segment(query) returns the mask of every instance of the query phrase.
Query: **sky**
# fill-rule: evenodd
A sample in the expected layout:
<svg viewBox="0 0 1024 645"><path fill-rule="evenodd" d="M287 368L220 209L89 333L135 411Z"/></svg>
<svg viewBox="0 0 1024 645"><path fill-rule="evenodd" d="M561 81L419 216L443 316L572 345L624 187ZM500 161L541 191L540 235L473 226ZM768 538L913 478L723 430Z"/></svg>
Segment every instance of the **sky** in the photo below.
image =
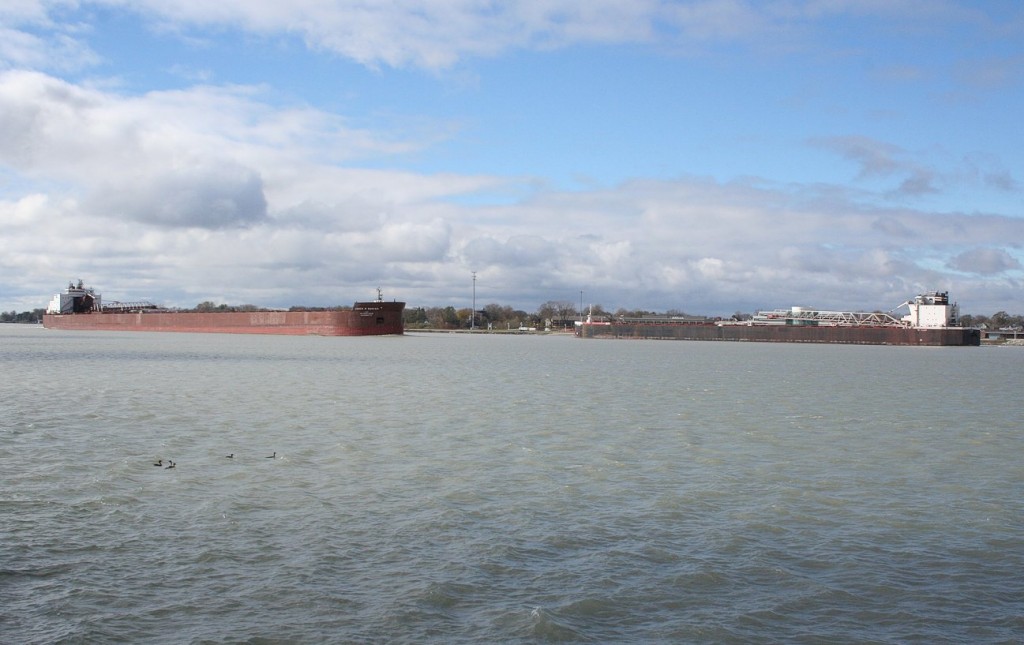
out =
<svg viewBox="0 0 1024 645"><path fill-rule="evenodd" d="M425 307L500 304L532 312L548 301L717 316L797 305L836 310L890 310L921 292L946 290L966 314L1024 313L1024 5L1014 0L963 1L937 0L452 0L0 0L0 311L38 309L70 281L82 280L109 301L146 301L187 308L204 301L272 307L345 305L377 296Z"/></svg>

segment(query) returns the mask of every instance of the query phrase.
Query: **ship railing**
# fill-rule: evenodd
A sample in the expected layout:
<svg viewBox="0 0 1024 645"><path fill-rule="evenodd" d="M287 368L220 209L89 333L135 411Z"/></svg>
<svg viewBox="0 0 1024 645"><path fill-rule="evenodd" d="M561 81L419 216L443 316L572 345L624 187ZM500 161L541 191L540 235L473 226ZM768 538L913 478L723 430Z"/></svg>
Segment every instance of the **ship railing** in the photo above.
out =
<svg viewBox="0 0 1024 645"><path fill-rule="evenodd" d="M102 305L101 311L105 313L123 313L146 310L154 310L159 308L153 303L143 301L137 302L122 302L112 301Z"/></svg>
<svg viewBox="0 0 1024 645"><path fill-rule="evenodd" d="M778 310L759 312L751 322L755 324L804 323L833 326L862 326L905 327L906 323L886 313L878 312L851 312L816 310Z"/></svg>
<svg viewBox="0 0 1024 645"><path fill-rule="evenodd" d="M675 316L656 316L634 317L619 316L614 319L614 323L623 324L654 325L700 325L714 323L713 319L701 317ZM587 321L588 324L604 323L606 321L598 320L596 319L592 321Z"/></svg>

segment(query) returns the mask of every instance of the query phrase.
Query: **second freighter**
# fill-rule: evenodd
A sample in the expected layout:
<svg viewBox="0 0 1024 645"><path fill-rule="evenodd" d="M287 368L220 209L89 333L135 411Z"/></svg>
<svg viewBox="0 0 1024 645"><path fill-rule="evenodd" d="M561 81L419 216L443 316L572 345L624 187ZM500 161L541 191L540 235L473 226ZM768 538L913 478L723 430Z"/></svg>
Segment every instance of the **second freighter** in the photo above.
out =
<svg viewBox="0 0 1024 645"><path fill-rule="evenodd" d="M891 345L954 346L979 346L981 337L980 330L958 326L958 306L950 303L947 292L932 292L919 295L897 307L908 306L909 314L898 319L889 313L826 311L797 307L758 313L749 321L718 320L696 317L674 316L610 317L600 320L590 317L577 323L576 335L585 338L658 338L662 339Z"/></svg>
<svg viewBox="0 0 1024 645"><path fill-rule="evenodd" d="M100 295L79 281L53 297L43 317L43 326L51 329L109 331L143 331L294 335L347 336L400 335L404 333L403 313L405 302L384 302L379 289L377 301L355 302L351 309L340 310L238 311L184 312L162 309L150 303L103 303Z"/></svg>

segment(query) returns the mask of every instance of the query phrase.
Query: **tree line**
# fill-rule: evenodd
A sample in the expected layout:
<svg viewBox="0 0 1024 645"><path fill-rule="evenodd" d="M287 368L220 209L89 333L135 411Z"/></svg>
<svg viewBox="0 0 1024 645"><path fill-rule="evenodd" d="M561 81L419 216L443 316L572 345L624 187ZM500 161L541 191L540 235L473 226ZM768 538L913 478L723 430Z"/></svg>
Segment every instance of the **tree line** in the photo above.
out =
<svg viewBox="0 0 1024 645"><path fill-rule="evenodd" d="M536 328L571 329L576 321L581 318L581 310L573 302L552 300L544 303L533 313L496 303L491 303L478 310L474 316L472 308L438 307L407 307L404 316L406 329L446 329L451 330L476 328L502 330L525 328ZM686 316L684 312L672 310L662 313L645 310L630 310L619 308L613 312L606 309L599 303L585 307L582 317L592 315L596 318L619 317L638 317L656 315Z"/></svg>
<svg viewBox="0 0 1024 645"><path fill-rule="evenodd" d="M1004 311L1000 311L990 316L966 314L960 316L959 321L960 325L966 327L984 327L988 329L1024 329L1024 315L1011 315Z"/></svg>
<svg viewBox="0 0 1024 645"><path fill-rule="evenodd" d="M0 312L0 323L24 323L37 324L42 322L42 317L45 312L45 308L39 308L31 311L27 311L19 313L15 311L5 312Z"/></svg>

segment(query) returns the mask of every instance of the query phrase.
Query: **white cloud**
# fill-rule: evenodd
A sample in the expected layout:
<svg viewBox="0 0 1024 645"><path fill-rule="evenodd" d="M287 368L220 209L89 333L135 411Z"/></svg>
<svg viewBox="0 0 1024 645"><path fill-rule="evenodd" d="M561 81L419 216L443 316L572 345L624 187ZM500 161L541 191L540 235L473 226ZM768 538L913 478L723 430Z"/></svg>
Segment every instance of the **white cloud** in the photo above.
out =
<svg viewBox="0 0 1024 645"><path fill-rule="evenodd" d="M1022 268L1021 262L1014 257L1004 249L998 248L974 248L959 254L950 260L949 266L957 270L984 275L992 275L1014 270L1018 270Z"/></svg>
<svg viewBox="0 0 1024 645"><path fill-rule="evenodd" d="M101 216L106 213L112 213L121 218L164 226L218 228L249 225L265 218L267 205L259 175L253 170L231 164L198 164L190 167L170 169L148 177L130 176L129 180L94 190L86 203L86 209Z"/></svg>
<svg viewBox="0 0 1024 645"><path fill-rule="evenodd" d="M661 11L659 2L644 0L623 4L614 0L557 0L500 3L471 0L376 3L353 0L326 3L315 0L297 0L288 4L266 0L224 0L213 3L196 0L181 0L171 3L160 0L99 1L143 13L165 29L232 28L269 36L294 35L302 39L309 48L334 52L369 66L418 67L435 70L450 67L464 57L491 56L511 48L544 48L582 42L627 42L650 39L654 23Z"/></svg>
<svg viewBox="0 0 1024 645"><path fill-rule="evenodd" d="M886 212L836 204L833 210L807 209L794 202L788 212L765 212L762 201L786 202L783 189L753 191L696 179L623 185L600 194L561 193L505 207L511 218L499 227L478 224L473 209L426 200L392 208L368 197L366 203L388 213L355 230L335 229L329 217L296 225L290 218L266 218L242 228L174 228L138 221L116 221L99 230L74 201L58 205L36 195L0 204L0 220L19 222L0 242L0 256L27 262L18 273L45 295L70 278L84 277L115 299L157 298L168 304L190 305L206 298L271 305L332 303L367 296L376 286L418 305L465 304L469 271L478 271L479 299L531 309L548 300L574 300L580 290L605 305L720 313L794 304L840 308L856 303L871 308L897 304L921 289L952 289L961 299L968 300L975 290L994 288L964 277L959 271L1019 271L1019 265L1002 253L964 253L960 244L987 245L1001 239L1024 239L1024 222L1014 218L932 214L905 210ZM593 217L571 216L586 213L606 196L610 207ZM932 260L945 257L958 271L938 272ZM570 214L567 220L550 217L549 200ZM875 225L882 218L903 232L895 237ZM420 205L440 216L428 220L417 214ZM699 210L678 200L679 193L700 204Z"/></svg>
<svg viewBox="0 0 1024 645"><path fill-rule="evenodd" d="M83 0L20 0L0 6L0 18L16 26L29 25L51 35L31 37L26 31L0 33L0 61L41 69L77 69L100 60L77 36L83 26L67 20L88 20L90 7L132 12L143 17L156 32L178 33L189 42L212 37L208 30L235 30L268 38L297 37L310 49L334 53L371 67L414 67L441 71L469 58L492 57L511 50L545 50L576 45L639 44L668 47L676 51L705 52L725 43L776 51L805 49L813 40L813 24L838 17L877 19L881 25L891 20L904 27L910 20L922 34L949 24L971 25L995 33L1007 28L987 15L985 10L943 0L807 0L792 2L752 2L748 0L631 0L523 0L499 3L489 0L402 0L391 2L296 0L284 4L276 0ZM1007 77L1006 69L1020 67L1013 61L988 65L990 76Z"/></svg>
<svg viewBox="0 0 1024 645"><path fill-rule="evenodd" d="M643 44L668 46L678 51L700 51L717 43L737 43L772 50L801 48L801 41L810 39L810 24L843 16L901 22L912 21L922 33L948 23L971 24L991 30L999 29L982 10L943 0L808 0L793 2L752 2L748 0L631 0L520 0L514 3L484 0L411 0L392 2L297 0L285 4L272 0L175 0L95 0L141 12L173 30L200 27L234 28L270 36L293 33L311 48L334 52L369 66L414 67L436 70L451 67L464 58L493 56L512 49L547 49L582 44Z"/></svg>
<svg viewBox="0 0 1024 645"><path fill-rule="evenodd" d="M389 155L417 147L415 143L384 141L368 132L346 129L340 118L307 108L272 108L261 101L255 88L196 88L130 97L69 83L38 72L0 72L0 162L26 178L59 182L91 195L84 205L93 207L99 216L157 221L168 225L213 226L256 221L264 216L263 196L274 201L276 209L299 211L315 197L321 204L373 200L375 205L412 201L475 190L493 184L493 180L452 176L423 177L405 173L342 168L335 164L361 156Z"/></svg>
<svg viewBox="0 0 1024 645"><path fill-rule="evenodd" d="M0 4L0 70L7 68L25 68L67 71L84 69L99 63L101 58L82 39L82 32L89 28L74 22L64 22L50 16L78 3L58 0L7 0Z"/></svg>

